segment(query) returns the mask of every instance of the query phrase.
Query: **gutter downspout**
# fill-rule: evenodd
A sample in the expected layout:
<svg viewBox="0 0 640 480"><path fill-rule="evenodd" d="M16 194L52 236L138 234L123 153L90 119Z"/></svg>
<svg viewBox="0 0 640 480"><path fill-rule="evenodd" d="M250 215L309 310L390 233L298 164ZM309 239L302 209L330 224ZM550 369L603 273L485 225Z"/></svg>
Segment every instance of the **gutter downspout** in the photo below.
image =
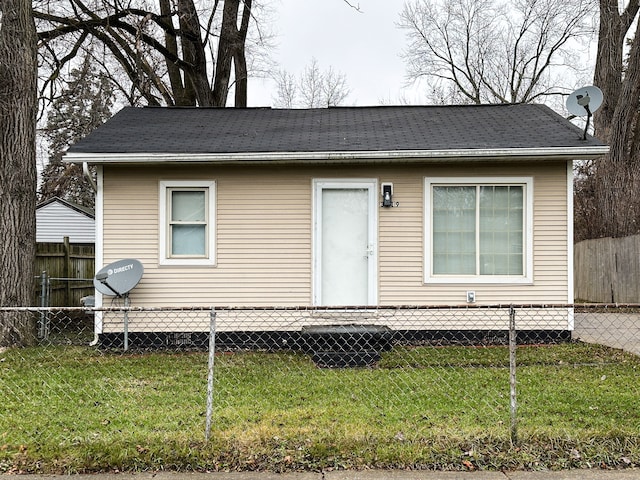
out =
<svg viewBox="0 0 640 480"><path fill-rule="evenodd" d="M98 190L97 186L93 179L93 177L89 169L89 166L87 162L83 162L82 165L83 173L86 178L91 186L94 192L97 192ZM94 333L94 340L89 343L89 346L93 346L97 345L99 341L99 337L97 333ZM94 305L94 310L95 308L95 303ZM95 309L94 311L94 316L95 314Z"/></svg>
<svg viewBox="0 0 640 480"><path fill-rule="evenodd" d="M83 172L85 176L89 182L94 192L97 192L97 187L93 179L93 177L89 169L89 166L87 162L83 162L82 164Z"/></svg>

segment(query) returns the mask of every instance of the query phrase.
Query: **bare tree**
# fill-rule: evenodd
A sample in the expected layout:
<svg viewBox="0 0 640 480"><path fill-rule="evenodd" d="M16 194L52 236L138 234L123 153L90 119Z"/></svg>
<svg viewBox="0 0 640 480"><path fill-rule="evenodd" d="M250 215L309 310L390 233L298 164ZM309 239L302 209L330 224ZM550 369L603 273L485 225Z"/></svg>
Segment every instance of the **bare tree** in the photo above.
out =
<svg viewBox="0 0 640 480"><path fill-rule="evenodd" d="M634 23L640 9L640 4L636 1L628 1L620 13L619 0L600 0L598 45L594 78L594 82L603 92L603 104L594 116L595 134L604 141L608 141L610 136L610 129L625 77L624 73L625 63L623 52L626 45L628 36L633 36Z"/></svg>
<svg viewBox="0 0 640 480"><path fill-rule="evenodd" d="M80 164L62 162L62 156L71 145L83 138L110 118L113 104L113 85L103 74L99 72L89 56L85 56L78 68L72 69L65 87L60 96L53 101L48 109L46 128L42 131L48 142L49 162L41 172L41 181L38 194L40 202L54 197L58 197L89 208L94 208L94 191Z"/></svg>
<svg viewBox="0 0 640 480"><path fill-rule="evenodd" d="M323 88L322 88L324 100L326 106L337 106L343 104L350 92L345 75L335 71L331 66L326 72L325 70L323 77L324 77Z"/></svg>
<svg viewBox="0 0 640 480"><path fill-rule="evenodd" d="M414 0L406 3L400 17L399 26L406 30L409 43L404 55L408 68L408 75L411 80L426 79L434 91L450 91L447 85L453 85L456 91L469 103L523 103L536 101L546 96L567 93L563 88L563 73L578 66L575 50L576 42L589 38L593 31L592 18L596 5L590 0L518 0L505 4L492 0Z"/></svg>
<svg viewBox="0 0 640 480"><path fill-rule="evenodd" d="M603 90L604 98L603 105L594 116L595 134L610 145L610 153L595 164L593 170L592 207L586 220L590 238L608 236L616 237L640 233L640 131L639 127L640 105L640 38L635 31L640 4L636 1L628 1L621 9L617 0L600 0L600 25L594 82ZM624 49L629 45L627 61L623 56Z"/></svg>
<svg viewBox="0 0 640 480"><path fill-rule="evenodd" d="M274 77L277 90L274 99L275 106L281 108L323 108L341 105L346 99L350 92L345 75L336 71L332 68L322 71L316 59L314 57L300 75L297 81L295 75L281 69Z"/></svg>
<svg viewBox="0 0 640 480"><path fill-rule="evenodd" d="M275 99L276 106L280 108L296 108L296 100L298 92L298 86L294 75L284 70L278 70L274 76L274 80L276 83L276 90L277 88Z"/></svg>
<svg viewBox="0 0 640 480"><path fill-rule="evenodd" d="M44 64L51 74L43 84L42 95L48 91L67 66L88 43L99 42L105 51L114 58L133 86L132 96L138 95L148 104L219 106L226 106L230 91L235 91L234 105L246 107L248 66L247 51L248 41L267 46L270 36L259 30L256 39L249 38L249 31L252 24L258 30L255 13L260 7L254 7L254 0L208 0L198 3L194 0L158 0L157 6L140 1L138 5L104 0L66 0L52 3L43 0L34 14L38 22L40 45Z"/></svg>
<svg viewBox="0 0 640 480"><path fill-rule="evenodd" d="M30 306L34 290L36 173L35 138L37 62L36 32L32 14L31 0L3 0L0 4L0 130L2 134L0 138L0 306ZM26 345L35 341L35 326L24 313L0 313L0 346Z"/></svg>
<svg viewBox="0 0 640 480"><path fill-rule="evenodd" d="M323 100L323 90L324 80L322 72L320 70L317 60L313 58L310 64L305 67L303 72L300 77L300 91L301 105L305 108L320 108L330 106Z"/></svg>

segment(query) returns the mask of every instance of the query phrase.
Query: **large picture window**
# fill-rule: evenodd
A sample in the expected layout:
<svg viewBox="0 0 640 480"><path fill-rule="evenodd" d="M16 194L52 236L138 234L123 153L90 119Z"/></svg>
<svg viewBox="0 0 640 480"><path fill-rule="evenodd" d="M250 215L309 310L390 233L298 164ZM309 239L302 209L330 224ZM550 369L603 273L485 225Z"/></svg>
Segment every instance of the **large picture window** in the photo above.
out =
<svg viewBox="0 0 640 480"><path fill-rule="evenodd" d="M426 180L426 259L426 281L460 282L472 280L482 282L530 282L532 256L531 243L532 181L528 178L488 179L468 178L451 178L441 179L431 178Z"/></svg>
<svg viewBox="0 0 640 480"><path fill-rule="evenodd" d="M161 233L160 246L161 264L200 265L210 265L214 263L215 256L214 241L214 212L215 182L163 181L160 186L161 193L160 204Z"/></svg>

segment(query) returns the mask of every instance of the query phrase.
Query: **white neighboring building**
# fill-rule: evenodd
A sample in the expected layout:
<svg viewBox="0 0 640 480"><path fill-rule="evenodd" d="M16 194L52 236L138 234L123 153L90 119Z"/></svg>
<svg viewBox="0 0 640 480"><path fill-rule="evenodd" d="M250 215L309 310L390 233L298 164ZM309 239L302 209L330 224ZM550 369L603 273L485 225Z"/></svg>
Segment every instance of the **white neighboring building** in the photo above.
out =
<svg viewBox="0 0 640 480"><path fill-rule="evenodd" d="M36 242L45 242L62 243L65 236L69 238L69 242L75 244L95 244L95 217L93 211L84 207L77 205L59 198L55 197L38 204L36 210Z"/></svg>

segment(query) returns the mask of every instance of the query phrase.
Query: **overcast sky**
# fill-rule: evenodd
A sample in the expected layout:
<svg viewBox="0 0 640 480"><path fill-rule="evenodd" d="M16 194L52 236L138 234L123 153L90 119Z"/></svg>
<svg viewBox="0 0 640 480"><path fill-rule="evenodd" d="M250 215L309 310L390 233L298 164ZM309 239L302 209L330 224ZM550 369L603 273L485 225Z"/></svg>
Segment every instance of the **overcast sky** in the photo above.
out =
<svg viewBox="0 0 640 480"><path fill-rule="evenodd" d="M404 32L395 26L404 2L400 0L349 0L352 5L359 5L361 12L352 9L342 0L273 0L275 29L278 45L272 56L280 67L298 76L314 57L322 71L332 68L345 76L351 92L344 104L351 105L378 105L382 103L397 103L402 95L402 87L405 83L405 66L400 56L405 44ZM272 82L252 80L248 92L250 106L271 106L274 89ZM414 90L406 91L404 95L411 101L417 95Z"/></svg>

